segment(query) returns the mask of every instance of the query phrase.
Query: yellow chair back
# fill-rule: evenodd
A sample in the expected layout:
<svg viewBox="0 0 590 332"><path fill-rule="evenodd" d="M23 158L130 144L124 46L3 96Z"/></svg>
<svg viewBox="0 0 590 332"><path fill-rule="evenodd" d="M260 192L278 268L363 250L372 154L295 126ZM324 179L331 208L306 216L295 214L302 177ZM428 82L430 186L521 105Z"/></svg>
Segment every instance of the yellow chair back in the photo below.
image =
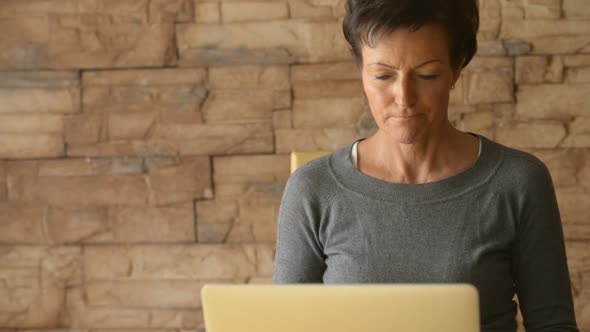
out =
<svg viewBox="0 0 590 332"><path fill-rule="evenodd" d="M332 153L332 151L312 151L308 152L291 152L291 174L298 168L308 162L328 154Z"/></svg>

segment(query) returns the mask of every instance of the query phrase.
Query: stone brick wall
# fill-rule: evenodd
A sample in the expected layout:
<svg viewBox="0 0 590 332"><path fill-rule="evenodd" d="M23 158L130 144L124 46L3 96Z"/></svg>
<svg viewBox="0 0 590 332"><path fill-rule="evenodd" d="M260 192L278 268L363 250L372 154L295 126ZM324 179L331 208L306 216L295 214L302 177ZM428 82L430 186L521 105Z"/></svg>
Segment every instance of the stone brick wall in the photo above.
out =
<svg viewBox="0 0 590 332"><path fill-rule="evenodd" d="M290 150L333 150L376 130L362 93L362 86L341 33L344 0L0 0L0 331L51 330L105 332L132 331L177 332L203 329L198 291L205 282L268 283L272 274L277 210L288 173ZM459 128L480 133L505 144L535 153L550 167L559 196L579 324L583 331L590 331L590 9L588 0L481 0L480 52L464 73L451 98L450 118Z"/></svg>

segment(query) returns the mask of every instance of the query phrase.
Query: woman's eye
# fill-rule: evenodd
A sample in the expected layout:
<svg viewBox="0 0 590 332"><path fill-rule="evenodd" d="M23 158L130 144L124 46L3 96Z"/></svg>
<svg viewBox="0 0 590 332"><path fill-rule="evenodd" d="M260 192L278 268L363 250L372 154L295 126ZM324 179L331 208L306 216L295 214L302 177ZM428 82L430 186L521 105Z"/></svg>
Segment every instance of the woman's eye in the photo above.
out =
<svg viewBox="0 0 590 332"><path fill-rule="evenodd" d="M435 75L419 75L420 78L427 80L433 80L437 78L439 76Z"/></svg>
<svg viewBox="0 0 590 332"><path fill-rule="evenodd" d="M385 80L390 78L392 76L388 75L378 75L380 76L375 76L375 79L380 80Z"/></svg>

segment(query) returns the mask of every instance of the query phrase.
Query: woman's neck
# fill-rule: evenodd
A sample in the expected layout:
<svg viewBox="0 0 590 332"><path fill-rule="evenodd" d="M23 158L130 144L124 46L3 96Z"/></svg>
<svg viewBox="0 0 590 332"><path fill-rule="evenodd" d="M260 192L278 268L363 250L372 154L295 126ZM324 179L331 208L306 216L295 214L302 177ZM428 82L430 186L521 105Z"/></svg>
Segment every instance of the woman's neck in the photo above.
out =
<svg viewBox="0 0 590 332"><path fill-rule="evenodd" d="M437 133L426 136L414 143L410 144L396 142L389 136L381 131L361 142L358 147L358 169L364 173L377 178L394 183L415 184L434 182L453 176L464 171L473 165L477 159L479 148L478 139L472 135L460 131L450 125Z"/></svg>

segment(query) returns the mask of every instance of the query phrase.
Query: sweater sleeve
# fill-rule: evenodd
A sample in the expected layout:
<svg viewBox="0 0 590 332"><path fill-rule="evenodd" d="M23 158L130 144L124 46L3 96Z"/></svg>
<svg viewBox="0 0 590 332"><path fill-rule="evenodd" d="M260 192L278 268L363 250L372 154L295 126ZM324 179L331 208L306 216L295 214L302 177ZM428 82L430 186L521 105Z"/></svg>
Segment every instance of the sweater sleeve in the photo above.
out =
<svg viewBox="0 0 590 332"><path fill-rule="evenodd" d="M516 228L516 238L513 248L512 269L517 294L526 330L530 332L559 331L578 332L575 316L562 227L554 189L550 175L544 164L538 160L534 160L533 166L524 177L524 187L519 218Z"/></svg>
<svg viewBox="0 0 590 332"><path fill-rule="evenodd" d="M284 191L279 211L275 263L273 278L273 284L302 283L323 283L323 274L326 268L325 257L319 238L319 220L321 216L319 205L314 184L300 172L295 172L289 179Z"/></svg>

